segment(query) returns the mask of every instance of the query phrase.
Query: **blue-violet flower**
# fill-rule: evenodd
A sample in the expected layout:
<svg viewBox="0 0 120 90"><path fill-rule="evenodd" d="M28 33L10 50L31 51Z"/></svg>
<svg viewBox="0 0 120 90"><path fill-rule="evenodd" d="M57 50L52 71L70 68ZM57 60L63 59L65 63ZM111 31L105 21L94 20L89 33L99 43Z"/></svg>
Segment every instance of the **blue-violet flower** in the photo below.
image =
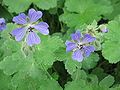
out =
<svg viewBox="0 0 120 90"><path fill-rule="evenodd" d="M49 30L48 29L49 25L45 22L39 22L39 23L37 22L42 16L43 15L41 11L37 11L33 9L29 9L28 14L28 15L27 17L24 13L20 13L17 17L16 15L13 19L13 23L14 22L17 24L21 25L21 27L16 29L11 32L12 36L15 36L15 40L17 41L21 41L25 36L25 40L27 43L27 45L32 46L35 44L39 44L41 40L40 39L35 30L38 30L41 34L46 35L50 34L49 33Z"/></svg>
<svg viewBox="0 0 120 90"><path fill-rule="evenodd" d="M68 41L68 39L65 44L66 44L66 52L68 52L73 51L73 52L72 56L73 60L77 60L79 62L83 61L84 57L88 57L91 53L92 52L96 51L95 50L95 47L92 45L89 44L97 39L96 38L91 36L92 35L86 34L83 36L82 35L80 32L80 31L77 30L74 34L71 34L71 37L72 41Z"/></svg>
<svg viewBox="0 0 120 90"><path fill-rule="evenodd" d="M108 29L103 29L101 30L103 33L107 33L108 31Z"/></svg>
<svg viewBox="0 0 120 90"><path fill-rule="evenodd" d="M0 31L3 31L6 27L5 19L4 18L0 18Z"/></svg>

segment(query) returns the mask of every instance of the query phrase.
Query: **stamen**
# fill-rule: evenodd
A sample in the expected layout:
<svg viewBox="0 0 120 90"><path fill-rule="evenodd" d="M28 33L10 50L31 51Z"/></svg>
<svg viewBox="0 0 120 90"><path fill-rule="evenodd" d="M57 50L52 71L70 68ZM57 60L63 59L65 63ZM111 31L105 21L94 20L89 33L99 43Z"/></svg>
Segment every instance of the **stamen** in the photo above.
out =
<svg viewBox="0 0 120 90"><path fill-rule="evenodd" d="M31 29L29 29L29 32L33 32L33 30Z"/></svg>
<svg viewBox="0 0 120 90"><path fill-rule="evenodd" d="M2 22L1 24L0 22L0 26L4 25L6 24Z"/></svg>
<svg viewBox="0 0 120 90"><path fill-rule="evenodd" d="M83 44L82 43L78 43L77 46L77 47L80 51L83 47Z"/></svg>

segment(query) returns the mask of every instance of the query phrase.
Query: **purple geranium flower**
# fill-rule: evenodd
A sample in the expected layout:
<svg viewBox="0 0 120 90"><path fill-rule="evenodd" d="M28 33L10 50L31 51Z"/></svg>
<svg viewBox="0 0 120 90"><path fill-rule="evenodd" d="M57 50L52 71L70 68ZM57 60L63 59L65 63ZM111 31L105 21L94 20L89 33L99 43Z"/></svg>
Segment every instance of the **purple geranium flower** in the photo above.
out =
<svg viewBox="0 0 120 90"><path fill-rule="evenodd" d="M83 36L81 35L80 31L77 31L73 34L71 34L72 41L66 41L65 45L66 43L66 51L68 52L73 51L72 57L73 59L79 61L77 62L81 62L82 61L84 57L88 57L90 54L90 53L95 51L95 47L92 45L89 44L97 39L96 38L91 36L92 35L86 34Z"/></svg>
<svg viewBox="0 0 120 90"><path fill-rule="evenodd" d="M13 19L13 23L14 22L17 24L21 25L21 27L16 29L11 32L12 35L15 36L16 41L21 41L26 35L25 41L26 39L27 45L32 46L35 44L39 44L41 40L40 39L38 35L36 34L35 29L37 30L44 35L48 35L49 34L49 30L48 29L49 25L45 22L42 22L38 23L37 21L42 17L42 13L41 11L37 11L33 9L29 9L28 15L27 17L24 13L20 13L17 17L16 15Z"/></svg>
<svg viewBox="0 0 120 90"><path fill-rule="evenodd" d="M6 27L5 19L4 18L0 18L0 31L4 30Z"/></svg>

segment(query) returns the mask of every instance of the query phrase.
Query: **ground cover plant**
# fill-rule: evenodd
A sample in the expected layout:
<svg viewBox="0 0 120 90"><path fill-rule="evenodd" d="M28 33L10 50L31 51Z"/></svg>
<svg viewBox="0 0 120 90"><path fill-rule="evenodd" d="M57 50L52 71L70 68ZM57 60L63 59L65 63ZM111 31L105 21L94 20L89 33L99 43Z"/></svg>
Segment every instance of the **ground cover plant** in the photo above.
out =
<svg viewBox="0 0 120 90"><path fill-rule="evenodd" d="M0 90L120 90L120 8L120 0L0 0Z"/></svg>

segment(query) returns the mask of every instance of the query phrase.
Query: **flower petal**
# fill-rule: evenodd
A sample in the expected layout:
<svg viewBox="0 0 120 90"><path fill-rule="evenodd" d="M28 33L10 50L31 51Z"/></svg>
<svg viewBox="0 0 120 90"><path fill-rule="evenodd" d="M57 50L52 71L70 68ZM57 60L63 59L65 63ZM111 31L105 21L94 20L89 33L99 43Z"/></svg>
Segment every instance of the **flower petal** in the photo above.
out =
<svg viewBox="0 0 120 90"><path fill-rule="evenodd" d="M26 33L26 28L18 28L16 29L11 32L12 36L15 36L16 41L21 41L24 37Z"/></svg>
<svg viewBox="0 0 120 90"><path fill-rule="evenodd" d="M95 47L91 45L92 46L85 46L84 49L84 55L87 57L89 57L92 51L93 53L95 51Z"/></svg>
<svg viewBox="0 0 120 90"><path fill-rule="evenodd" d="M27 43L29 46L33 46L35 44L39 44L41 40L40 39L38 35L34 32L29 32L28 36L27 37Z"/></svg>
<svg viewBox="0 0 120 90"><path fill-rule="evenodd" d="M23 13L21 13L17 16L13 17L13 22L17 23L18 24L26 24L27 22L27 16Z"/></svg>
<svg viewBox="0 0 120 90"><path fill-rule="evenodd" d="M4 18L0 18L0 31L4 30L6 28L5 19Z"/></svg>
<svg viewBox="0 0 120 90"><path fill-rule="evenodd" d="M0 23L5 23L5 19L4 18L0 18Z"/></svg>
<svg viewBox="0 0 120 90"><path fill-rule="evenodd" d="M74 34L71 34L71 37L73 40L80 41L81 34L80 31L77 30Z"/></svg>
<svg viewBox="0 0 120 90"><path fill-rule="evenodd" d="M42 17L42 12L41 11L37 11L33 9L29 9L28 15L30 20L30 22L35 22Z"/></svg>
<svg viewBox="0 0 120 90"><path fill-rule="evenodd" d="M73 59L78 61L79 62L83 61L83 56L81 51L79 50L75 50L77 51L73 52L72 57Z"/></svg>
<svg viewBox="0 0 120 90"><path fill-rule="evenodd" d="M0 31L4 31L2 30L6 29L6 24L5 23L1 25L0 26Z"/></svg>
<svg viewBox="0 0 120 90"><path fill-rule="evenodd" d="M86 34L85 34L83 38L82 43L84 44L92 42L96 40L96 38L91 36L92 35Z"/></svg>
<svg viewBox="0 0 120 90"><path fill-rule="evenodd" d="M68 52L72 50L77 47L76 43L70 41L66 41L65 44L67 47L66 48L66 52Z"/></svg>
<svg viewBox="0 0 120 90"><path fill-rule="evenodd" d="M49 25L45 22L40 22L40 23L34 26L33 27L37 30L41 32L39 33L42 33L44 35L48 35L49 33L49 28L48 30Z"/></svg>
<svg viewBox="0 0 120 90"><path fill-rule="evenodd" d="M101 31L104 33L106 33L110 30L107 29L103 29Z"/></svg>

